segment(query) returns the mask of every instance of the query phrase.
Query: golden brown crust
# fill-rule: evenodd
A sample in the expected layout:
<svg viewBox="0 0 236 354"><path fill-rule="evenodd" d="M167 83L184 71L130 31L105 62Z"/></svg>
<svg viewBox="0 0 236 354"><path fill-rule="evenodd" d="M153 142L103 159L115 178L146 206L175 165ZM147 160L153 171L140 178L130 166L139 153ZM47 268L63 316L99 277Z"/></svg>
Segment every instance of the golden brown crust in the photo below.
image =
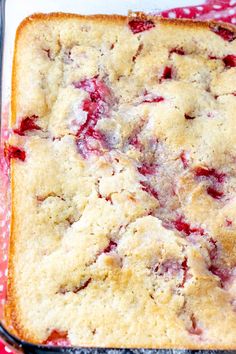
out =
<svg viewBox="0 0 236 354"><path fill-rule="evenodd" d="M10 168L11 192L12 203L11 206L11 213L10 232L9 249L8 272L7 296L7 302L5 308L5 319L12 333L16 335L20 338L24 338L25 337L19 325L20 322L17 318L17 308L15 292L14 281L14 266L13 257L15 253L15 241L16 239L14 229L15 223L14 202L13 204L14 190L14 162L12 159Z"/></svg>
<svg viewBox="0 0 236 354"><path fill-rule="evenodd" d="M18 53L18 41L24 29L34 21L41 21L64 20L71 19L86 20L103 21L111 23L115 22L117 23L124 24L129 17L117 15L97 15L85 16L74 14L57 13L43 14L38 13L26 18L20 25L17 30L15 42L15 46L13 62L12 77L11 115L11 127L15 124L17 116L16 110L17 90L17 84L16 80L17 72L17 66L16 62ZM30 342L36 343L38 341L20 325L17 309L17 303L14 284L14 265L12 259L15 252L15 242L16 238L15 221L14 188L15 190L14 181L14 162L12 162L11 169L11 178L12 204L11 229L9 267L8 290L8 299L6 309L6 319L8 324L13 326L16 334L21 338ZM213 25L218 25L220 24L213 21L204 22L187 20L177 20L165 19L158 17L148 16L147 18L154 20L156 22L161 22L167 24L181 25L194 28L206 28ZM184 349L219 349L229 350L236 349L229 346L216 347L212 344L207 345L199 343L196 347L196 344L191 345ZM183 349L183 347L170 344L163 348L174 348ZM236 31L235 27L231 25L222 24L225 28ZM142 13L138 13L139 17L147 16ZM115 343L109 347L116 347L116 343ZM130 16L134 16L132 13Z"/></svg>

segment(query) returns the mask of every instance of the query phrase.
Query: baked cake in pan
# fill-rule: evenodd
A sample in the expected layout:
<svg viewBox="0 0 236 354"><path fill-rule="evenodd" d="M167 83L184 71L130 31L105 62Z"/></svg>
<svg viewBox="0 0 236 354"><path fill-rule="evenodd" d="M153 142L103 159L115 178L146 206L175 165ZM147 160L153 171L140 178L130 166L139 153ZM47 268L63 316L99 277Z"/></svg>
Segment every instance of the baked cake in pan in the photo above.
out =
<svg viewBox="0 0 236 354"><path fill-rule="evenodd" d="M236 29L228 25L164 19L137 14L128 17L116 16L85 16L62 14L37 14L24 20L17 31L13 69L11 117L12 136L4 151L11 164L12 208L8 295L6 318L20 338L36 343L107 347L186 348L236 349Z"/></svg>

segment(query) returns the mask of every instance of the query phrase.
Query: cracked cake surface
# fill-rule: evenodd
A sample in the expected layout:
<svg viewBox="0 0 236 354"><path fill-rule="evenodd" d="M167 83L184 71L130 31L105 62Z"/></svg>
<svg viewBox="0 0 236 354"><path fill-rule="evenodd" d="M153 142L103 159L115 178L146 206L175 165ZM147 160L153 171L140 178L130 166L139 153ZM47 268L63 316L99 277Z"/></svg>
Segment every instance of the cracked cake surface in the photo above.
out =
<svg viewBox="0 0 236 354"><path fill-rule="evenodd" d="M11 128L13 133L5 149L5 155L11 164L12 208L8 295L5 318L20 338L37 343L66 345L112 347L236 349L236 86L236 30L232 26L155 18L139 14L128 17L116 16L85 16L61 14L37 14L23 21L17 32L13 67Z"/></svg>

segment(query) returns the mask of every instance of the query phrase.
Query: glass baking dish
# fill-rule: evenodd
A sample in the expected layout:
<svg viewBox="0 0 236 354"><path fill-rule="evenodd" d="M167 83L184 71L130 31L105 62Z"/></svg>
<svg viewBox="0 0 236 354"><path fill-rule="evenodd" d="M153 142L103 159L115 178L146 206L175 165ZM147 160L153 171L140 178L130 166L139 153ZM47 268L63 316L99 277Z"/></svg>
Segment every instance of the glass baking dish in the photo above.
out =
<svg viewBox="0 0 236 354"><path fill-rule="evenodd" d="M50 12L60 12L90 14L118 14L127 15L129 10L156 13L178 7L187 7L199 5L200 0L168 0L164 1L158 0L110 0L108 3L103 0L59 0L55 1L41 0L0 0L1 11L0 24L0 57L1 63L0 68L1 82L0 80L1 110L1 128L2 132L1 137L0 159L1 181L1 190L5 189L5 193L0 193L0 314L1 318L0 329L0 336L14 351L28 353L83 353L90 354L96 350L96 353L119 353L129 352L138 353L154 353L154 350L140 349L122 349L57 347L41 345L36 345L22 341L11 334L9 330L4 327L3 315L3 311L6 294L7 264L7 240L9 232L9 201L7 187L7 171L3 163L2 149L4 141L8 136L7 118L9 113L11 70L15 33L18 26L25 17L37 12L49 13ZM236 7L234 12L233 7L236 3L236 1L228 1L215 1L213 7L215 12L218 12L217 6L225 6L226 2L230 7L231 13L229 13L231 17L236 13ZM178 351L166 350L155 350L155 352L162 353L172 353ZM175 13L171 12L168 17L175 17ZM190 10L186 8L184 14L188 15ZM184 353L190 353L196 351L183 350ZM202 6L198 6L198 10L202 12ZM207 353L216 353L216 351L207 351ZM231 22L235 23L236 15ZM212 5L212 0L207 1ZM219 18L216 13L214 17ZM3 353L0 348L0 353Z"/></svg>

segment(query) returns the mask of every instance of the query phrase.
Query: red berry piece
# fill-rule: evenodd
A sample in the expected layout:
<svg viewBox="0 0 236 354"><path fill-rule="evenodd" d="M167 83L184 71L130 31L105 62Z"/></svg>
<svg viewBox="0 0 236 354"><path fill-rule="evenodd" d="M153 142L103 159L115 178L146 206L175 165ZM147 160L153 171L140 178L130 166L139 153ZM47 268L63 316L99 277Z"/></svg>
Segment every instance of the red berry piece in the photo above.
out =
<svg viewBox="0 0 236 354"><path fill-rule="evenodd" d="M164 101L164 98L161 96L157 96L152 98L147 98L142 101L142 103L158 103Z"/></svg>
<svg viewBox="0 0 236 354"><path fill-rule="evenodd" d="M42 130L41 129L35 122L38 118L38 116L34 115L33 115L29 117L22 118L19 128L13 129L13 131L14 133L19 135L24 136L26 131L38 130Z"/></svg>
<svg viewBox="0 0 236 354"><path fill-rule="evenodd" d="M191 231L192 233L196 233L202 236L206 233L205 232L204 229L203 229L199 227L195 227L197 228L192 228Z"/></svg>
<svg viewBox="0 0 236 354"><path fill-rule="evenodd" d="M94 77L94 78L82 80L82 81L73 83L75 88L80 88L86 91L90 95L90 99L95 102L99 100L105 101L109 101L111 93L109 89L104 82L100 80L96 77Z"/></svg>
<svg viewBox="0 0 236 354"><path fill-rule="evenodd" d="M117 245L117 243L115 241L111 240L110 239L108 246L101 252L104 253L110 253L112 251L116 249Z"/></svg>
<svg viewBox="0 0 236 354"><path fill-rule="evenodd" d="M207 57L211 60L215 60L220 59L218 57L211 55L210 55Z"/></svg>
<svg viewBox="0 0 236 354"><path fill-rule="evenodd" d="M228 55L224 57L223 60L224 63L226 67L236 67L236 55Z"/></svg>
<svg viewBox="0 0 236 354"><path fill-rule="evenodd" d="M180 216L180 217L172 222L173 226L180 232L182 232L187 236L194 233L201 235L201 236L204 235L204 231L202 228L198 227L191 227L189 223L185 222L183 216Z"/></svg>
<svg viewBox="0 0 236 354"><path fill-rule="evenodd" d="M138 150L142 150L143 146L143 145L140 140L139 140L137 135L135 135L129 139L128 143L133 146Z"/></svg>
<svg viewBox="0 0 236 354"><path fill-rule="evenodd" d="M211 185L207 187L206 192L213 198L218 200L222 198L224 194L219 188L217 184L225 182L224 181L226 176L224 173L216 171L215 169L210 169L206 167L196 167L194 170L195 176L198 178L202 177L210 181Z"/></svg>
<svg viewBox="0 0 236 354"><path fill-rule="evenodd" d="M187 120L191 120L195 119L195 116L189 115L190 114L185 114L185 119Z"/></svg>
<svg viewBox="0 0 236 354"><path fill-rule="evenodd" d="M202 329L197 326L197 322L195 317L194 314L192 314L190 319L192 324L190 328L188 330L189 333L193 335L201 335L202 333Z"/></svg>
<svg viewBox="0 0 236 354"><path fill-rule="evenodd" d="M208 250L210 260L212 261L216 259L218 255L218 249L216 241L212 238L211 237L208 241L210 245L210 250Z"/></svg>
<svg viewBox="0 0 236 354"><path fill-rule="evenodd" d="M181 264L179 261L173 260L167 260L162 263L158 263L158 264L154 266L153 271L159 275L159 276L163 276L166 274L172 276L172 277L175 276L181 271L183 272L183 277L181 283L177 286L180 287L184 287L185 284L188 277L188 272L189 268L187 262L187 257L185 257Z"/></svg>
<svg viewBox="0 0 236 354"><path fill-rule="evenodd" d="M134 18L129 21L128 25L130 29L133 33L134 34L141 33L139 32L147 31L155 27L154 21L145 19L138 18Z"/></svg>
<svg viewBox="0 0 236 354"><path fill-rule="evenodd" d="M76 135L82 139L83 139L89 129L91 128L93 129L96 125L98 120L103 116L108 116L109 111L109 107L112 102L111 93L109 89L104 82L100 80L96 77L90 79L86 79L79 82L73 82L75 88L80 88L84 90L89 94L90 98L84 100L82 108L87 114L87 119L85 123L81 125Z"/></svg>
<svg viewBox="0 0 236 354"><path fill-rule="evenodd" d="M87 137L92 137L93 139L103 141L104 139L104 135L97 130L94 130L94 129L90 127L87 131L86 134Z"/></svg>
<svg viewBox="0 0 236 354"><path fill-rule="evenodd" d="M236 37L236 33L233 31L220 25L216 25L210 28L214 33L218 35L224 40L229 42L233 41Z"/></svg>
<svg viewBox="0 0 236 354"><path fill-rule="evenodd" d="M216 199L221 199L224 195L224 193L223 192L218 190L213 187L209 186L207 189L207 193L213 198Z"/></svg>
<svg viewBox="0 0 236 354"><path fill-rule="evenodd" d="M224 182L226 175L224 173L220 172L218 172L214 169L209 169L206 167L196 167L194 170L196 178L197 177L204 177L209 178L213 177L217 182L222 183Z"/></svg>
<svg viewBox="0 0 236 354"><path fill-rule="evenodd" d="M142 181L140 183L142 186L142 190L148 193L154 197L154 198L158 199L158 193L148 182Z"/></svg>
<svg viewBox="0 0 236 354"><path fill-rule="evenodd" d="M157 172L156 171L157 166L153 164L149 164L144 163L141 167L138 167L138 169L139 173L145 176L148 175L153 175Z"/></svg>
<svg viewBox="0 0 236 354"><path fill-rule="evenodd" d="M113 204L111 194L107 195L107 197L106 195L105 200L111 202L109 203Z"/></svg>
<svg viewBox="0 0 236 354"><path fill-rule="evenodd" d="M180 285L181 288L183 288L185 284L187 279L188 273L189 268L187 262L187 257L185 257L181 265L181 269L183 270L183 277L182 281Z"/></svg>
<svg viewBox="0 0 236 354"><path fill-rule="evenodd" d="M189 167L189 162L185 151L182 151L180 155L180 158L182 162L184 170L185 169Z"/></svg>
<svg viewBox="0 0 236 354"><path fill-rule="evenodd" d="M7 161L9 162L12 158L14 159L18 159L22 161L25 161L26 155L25 151L16 146L9 145L5 145L4 150L4 155Z"/></svg>
<svg viewBox="0 0 236 354"><path fill-rule="evenodd" d="M160 82L162 82L164 80L172 79L172 68L168 66L166 66L163 70L162 74L160 78Z"/></svg>
<svg viewBox="0 0 236 354"><path fill-rule="evenodd" d="M233 221L229 219L226 219L226 225L227 227L231 227L233 223Z"/></svg>
<svg viewBox="0 0 236 354"><path fill-rule="evenodd" d="M171 49L169 53L172 54L174 53L180 55L185 55L185 53L183 49L184 48L180 48L176 47L176 48Z"/></svg>
<svg viewBox="0 0 236 354"><path fill-rule="evenodd" d="M103 196L99 193L101 192L98 192L98 196L100 199L105 198L106 201L110 202L110 204L113 204L112 197L112 195L110 194L106 196ZM114 176L114 173L113 174Z"/></svg>
<svg viewBox="0 0 236 354"><path fill-rule="evenodd" d="M104 103L100 101L98 102L91 101L90 99L85 99L82 105L82 107L83 111L87 112L87 118L86 122L82 125L81 126L77 133L77 135L84 131L88 126L92 126L94 127L97 123L98 119L99 120L102 113L102 112L106 113L103 115L107 115L108 112L107 107Z"/></svg>
<svg viewBox="0 0 236 354"><path fill-rule="evenodd" d="M218 277L219 277L221 283L221 287L224 287L224 284L230 280L231 276L231 271L229 269L225 268L221 268L215 265L211 265L208 269L209 271Z"/></svg>
<svg viewBox="0 0 236 354"><path fill-rule="evenodd" d="M178 261L174 260L167 260L163 262L163 263L155 265L154 269L154 272L158 273L158 275L163 276L164 274L168 274L172 276L174 276L179 273L179 272L182 268L181 264Z"/></svg>
<svg viewBox="0 0 236 354"><path fill-rule="evenodd" d="M190 235L191 233L191 229L190 224L186 223L183 218L184 217L181 217L179 218L173 222L174 226L177 230L186 234L186 235Z"/></svg>
<svg viewBox="0 0 236 354"><path fill-rule="evenodd" d="M107 148L106 140L104 135L98 131L91 127L88 127L84 134L82 136L81 132L78 138L77 137L76 143L78 151L85 159L90 158L91 154L100 155L104 152L102 151Z"/></svg>
<svg viewBox="0 0 236 354"><path fill-rule="evenodd" d="M75 294L82 290L83 290L89 285L92 280L90 277L89 279L88 279L82 283L79 287L74 287L72 291L74 292L72 293L76 293Z"/></svg>
<svg viewBox="0 0 236 354"><path fill-rule="evenodd" d="M67 293L72 292L76 294L80 291L84 289L89 285L92 280L93 279L89 278L87 280L82 282L79 286L76 286L71 289L65 288L67 287L61 287L58 292L60 294L65 295Z"/></svg>
<svg viewBox="0 0 236 354"><path fill-rule="evenodd" d="M49 336L44 342L43 344L50 346L71 346L71 344L68 338L68 332L64 331L53 330Z"/></svg>

